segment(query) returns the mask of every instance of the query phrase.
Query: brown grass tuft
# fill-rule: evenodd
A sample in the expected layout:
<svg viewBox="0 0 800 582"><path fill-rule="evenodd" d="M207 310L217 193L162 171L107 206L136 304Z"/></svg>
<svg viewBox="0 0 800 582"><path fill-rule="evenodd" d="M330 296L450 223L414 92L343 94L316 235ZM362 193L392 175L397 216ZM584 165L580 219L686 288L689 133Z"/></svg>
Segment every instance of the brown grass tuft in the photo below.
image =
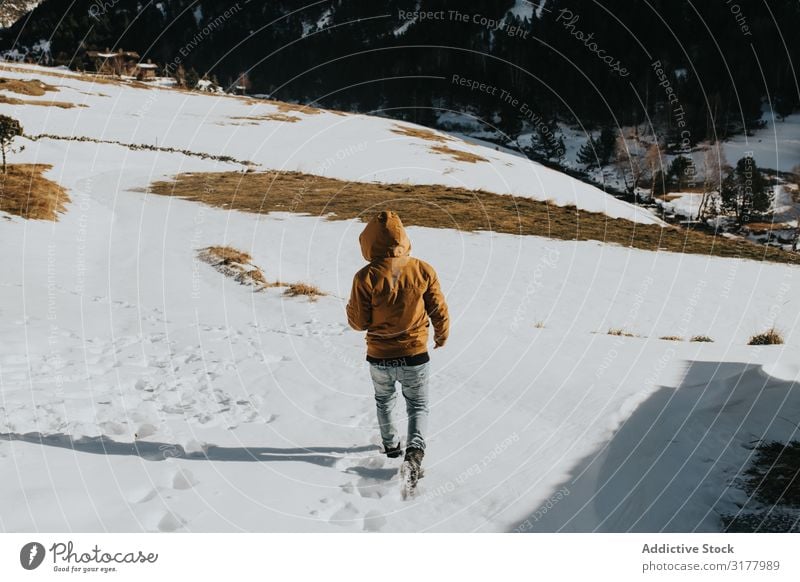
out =
<svg viewBox="0 0 800 582"><path fill-rule="evenodd" d="M44 177L43 173L53 167L51 165L41 164L9 164L7 174L2 174L0 169L0 210L27 219L58 221L58 213L66 212L66 205L71 201L65 189L57 183Z"/></svg>
<svg viewBox="0 0 800 582"><path fill-rule="evenodd" d="M751 336L748 342L748 345L779 345L784 343L784 338L782 333L774 327L773 327L764 332Z"/></svg>
<svg viewBox="0 0 800 582"><path fill-rule="evenodd" d="M216 245L203 248L198 251L197 255L200 260L209 264L219 272L243 285L256 287L255 291L259 292L269 288L286 287L282 295L291 297L304 296L313 301L327 294L315 286L304 283L287 284L277 281L272 283L268 282L261 269L252 263L252 257L247 253L233 247Z"/></svg>
<svg viewBox="0 0 800 582"><path fill-rule="evenodd" d="M73 103L60 101L47 101L25 100L0 94L0 103L11 105L28 105L41 106L56 107L64 109L69 109L75 107L86 107L83 104L77 105Z"/></svg>
<svg viewBox="0 0 800 582"><path fill-rule="evenodd" d="M315 286L304 283L294 283L289 285L283 294L290 297L307 296L311 301L315 301L320 296L324 296L327 294Z"/></svg>
<svg viewBox="0 0 800 582"><path fill-rule="evenodd" d="M734 239L671 226L645 225L596 213L527 198L435 185L356 183L295 172L268 171L247 173L231 172L180 174L170 181L157 182L151 185L149 192L192 200L219 207L263 214L276 211L304 213L336 220L362 218L374 208L391 208L399 213L405 225L473 231L489 231L518 235L531 235L563 240L593 240L641 249L800 264L800 255L738 239Z"/></svg>
<svg viewBox="0 0 800 582"><path fill-rule="evenodd" d="M621 328L610 328L606 334L614 336L635 337L639 337L637 335L630 332L628 332Z"/></svg>
<svg viewBox="0 0 800 582"><path fill-rule="evenodd" d="M229 246L211 246L204 249L211 256L225 264L235 263L248 264L252 261L252 257L247 253Z"/></svg>
<svg viewBox="0 0 800 582"><path fill-rule="evenodd" d="M211 246L198 250L198 259L209 264L222 274L231 278L244 285L263 287L268 285L261 269L251 263L252 257L246 252L227 246Z"/></svg>
<svg viewBox="0 0 800 582"><path fill-rule="evenodd" d="M695 335L690 338L690 342L698 342L713 343L714 341L711 337L704 335Z"/></svg>
<svg viewBox="0 0 800 582"><path fill-rule="evenodd" d="M683 337L677 336L673 336L669 335L667 336L663 336L658 339L669 341L684 341Z"/></svg>

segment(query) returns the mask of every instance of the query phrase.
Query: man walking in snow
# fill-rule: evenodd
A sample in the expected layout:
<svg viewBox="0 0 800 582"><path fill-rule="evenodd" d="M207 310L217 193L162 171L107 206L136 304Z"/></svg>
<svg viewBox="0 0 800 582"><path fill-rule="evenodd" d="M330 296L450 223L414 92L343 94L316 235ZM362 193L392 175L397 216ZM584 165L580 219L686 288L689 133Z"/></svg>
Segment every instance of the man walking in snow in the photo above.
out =
<svg viewBox="0 0 800 582"><path fill-rule="evenodd" d="M435 271L429 264L410 256L411 245L399 216L394 211L382 211L368 222L359 239L363 257L370 263L356 273L346 310L349 326L360 331L366 330L367 358L374 387L378 421L385 454L393 459L400 456L403 450L390 416L396 400L396 382L400 383L408 414L407 447L404 462L412 472L412 483L416 482L424 453L427 429L429 360L427 349L429 325L433 324L435 349L444 346L449 334L448 309Z"/></svg>

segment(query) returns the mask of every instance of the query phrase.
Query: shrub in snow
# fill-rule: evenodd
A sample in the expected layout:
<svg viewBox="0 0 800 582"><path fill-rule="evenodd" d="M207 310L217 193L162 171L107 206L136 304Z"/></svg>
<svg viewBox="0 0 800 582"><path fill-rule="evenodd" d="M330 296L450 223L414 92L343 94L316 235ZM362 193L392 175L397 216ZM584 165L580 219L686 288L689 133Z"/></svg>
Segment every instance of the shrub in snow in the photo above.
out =
<svg viewBox="0 0 800 582"><path fill-rule="evenodd" d="M4 115L0 115L0 148L2 152L3 175L7 173L7 168L6 161L7 153L21 152L24 147L14 148L12 144L14 139L22 135L23 131L22 127L19 121L13 118Z"/></svg>
<svg viewBox="0 0 800 582"><path fill-rule="evenodd" d="M758 445L753 454L751 465L745 472L744 488L746 492L760 502L771 505L784 505L789 507L800 508L800 441L792 441L788 443L774 441Z"/></svg>
<svg viewBox="0 0 800 582"><path fill-rule="evenodd" d="M776 345L785 343L782 333L773 327L764 332L751 336L748 342L748 345Z"/></svg>

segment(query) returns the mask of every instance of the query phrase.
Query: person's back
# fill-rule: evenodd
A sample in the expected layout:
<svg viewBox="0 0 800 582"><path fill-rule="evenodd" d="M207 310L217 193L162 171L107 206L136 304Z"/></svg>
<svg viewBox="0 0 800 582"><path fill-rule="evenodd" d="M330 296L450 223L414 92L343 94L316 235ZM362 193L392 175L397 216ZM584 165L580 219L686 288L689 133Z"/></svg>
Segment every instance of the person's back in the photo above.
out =
<svg viewBox="0 0 800 582"><path fill-rule="evenodd" d="M406 459L414 463L418 471L424 453L428 406L427 389L429 356L427 351L428 327L433 323L435 348L443 346L449 335L448 311L435 270L425 262L409 256L411 245L399 217L393 211L383 211L369 222L360 236L362 254L369 264L356 273L347 310L348 322L355 330L367 330L367 358L375 390L378 418L386 454L393 458L403 453L390 417L395 399L395 382L400 382L407 406L409 421Z"/></svg>

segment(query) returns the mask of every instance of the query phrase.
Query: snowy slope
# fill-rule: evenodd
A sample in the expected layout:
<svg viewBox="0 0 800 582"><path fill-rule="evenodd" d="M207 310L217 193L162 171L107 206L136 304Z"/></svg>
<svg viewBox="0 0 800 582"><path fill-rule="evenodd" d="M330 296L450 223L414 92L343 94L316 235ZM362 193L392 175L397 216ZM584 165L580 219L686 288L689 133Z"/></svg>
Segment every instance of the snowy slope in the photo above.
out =
<svg viewBox="0 0 800 582"><path fill-rule="evenodd" d="M353 273L362 265L357 240L363 223L281 214L257 216L141 193L151 180L180 172L240 169L239 165L89 142L39 140L14 160L54 164L48 175L68 188L73 202L58 223L24 221L12 216L0 221L4 276L0 281L0 496L4 501L0 529L7 531L302 531L713 530L739 498L725 486L748 458L743 444L763 436L788 438L798 429L777 417L796 418L800 405L797 389L798 269L781 265L636 250L596 243L410 227L415 254L436 266L451 308L454 326L448 346L433 353L431 436L418 498L401 501L394 462L379 455L374 403L364 357L363 335L347 328L343 309ZM90 109L70 110L73 126L61 110L2 106L23 118L27 130L100 135L131 142L147 139L242 157L249 145L236 130L218 134L219 109L239 107L234 100L207 98L215 110L204 115L192 95L102 86L92 90L109 94ZM369 155L349 157L327 169L345 176L371 174L371 165L391 150L384 173L425 179L446 164L409 138L376 138L365 132L390 122L329 114L267 129L253 159L313 171L324 153L367 138ZM197 248L226 243L250 252L269 280L309 281L330 294L316 302L282 297L278 288L256 294L194 259ZM786 347L745 347L748 335L774 324L788 331ZM272 146L272 132L304 131L305 122L319 131L297 139L292 153ZM125 91L158 95L143 118L132 118ZM712 335L714 344L662 341L660 335ZM604 332L619 326L643 337L613 337ZM456 175L480 182L484 174L467 168Z"/></svg>
<svg viewBox="0 0 800 582"><path fill-rule="evenodd" d="M136 88L107 84L95 84L80 78L56 78L41 76L42 80L59 86L59 92L30 99L65 101L85 106L71 109L2 106L21 121L27 134L53 134L61 136L86 136L99 139L186 149L252 161L265 169L295 170L349 180L458 186L529 197L581 208L644 223L658 223L658 219L647 211L613 198L598 189L543 166L512 155L452 139L442 144L454 150L475 153L488 161L475 163L459 162L446 155L432 155L431 148L442 143L395 133L393 129L421 130L419 126L373 117L324 111L318 114L283 113L276 119L263 119L279 112L274 105L257 101L155 88ZM0 74L12 78L32 78L31 72L11 70ZM284 121L285 116L298 119L294 122Z"/></svg>
<svg viewBox="0 0 800 582"><path fill-rule="evenodd" d="M41 0L3 0L0 4L0 28L4 28L9 27L15 23L18 19L32 10L41 3Z"/></svg>

